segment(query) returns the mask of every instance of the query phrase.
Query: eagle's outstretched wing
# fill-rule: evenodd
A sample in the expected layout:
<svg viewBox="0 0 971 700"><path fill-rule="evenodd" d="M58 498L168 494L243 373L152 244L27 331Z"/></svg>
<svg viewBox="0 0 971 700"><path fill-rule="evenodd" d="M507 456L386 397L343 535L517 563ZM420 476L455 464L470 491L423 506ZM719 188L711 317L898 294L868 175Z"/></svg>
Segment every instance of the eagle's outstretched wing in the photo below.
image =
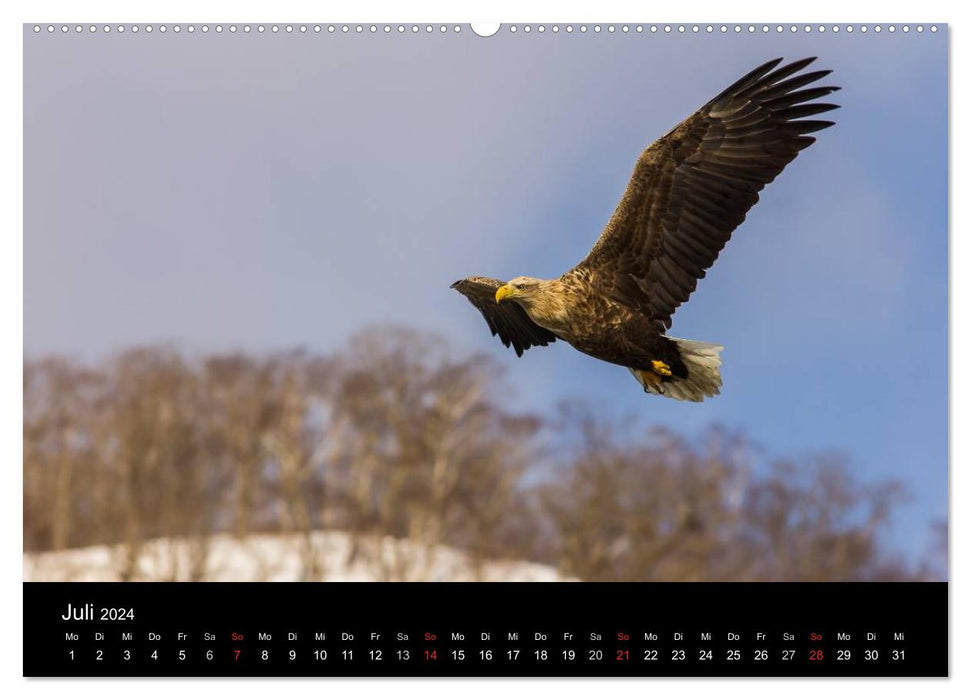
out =
<svg viewBox="0 0 971 700"><path fill-rule="evenodd" d="M465 296L481 313L487 322L493 335L497 335L507 348L512 345L519 357L524 351L533 346L545 346L555 341L556 337L553 333L534 323L520 305L515 303L497 304L495 298L496 290L504 284L501 280L482 277L470 277L453 283L451 287Z"/></svg>
<svg viewBox="0 0 971 700"><path fill-rule="evenodd" d="M829 127L834 122L803 119L838 107L815 100L836 91L837 86L801 89L827 75L831 71L799 72L815 59L809 58L776 68L782 59L771 60L738 80L642 153L624 195L593 250L578 267L586 266L614 299L649 316L661 332L671 326L671 315L690 295L750 208L758 201L760 190L815 139L807 134Z"/></svg>

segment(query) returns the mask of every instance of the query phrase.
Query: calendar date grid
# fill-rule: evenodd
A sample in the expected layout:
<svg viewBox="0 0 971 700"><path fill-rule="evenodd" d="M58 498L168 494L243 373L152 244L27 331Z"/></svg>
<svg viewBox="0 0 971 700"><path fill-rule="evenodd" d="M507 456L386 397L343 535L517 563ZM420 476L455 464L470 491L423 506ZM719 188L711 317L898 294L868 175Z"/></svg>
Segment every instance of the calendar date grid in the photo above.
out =
<svg viewBox="0 0 971 700"><path fill-rule="evenodd" d="M25 675L84 676L247 676L571 676L939 676L947 674L947 584L773 584L767 585L553 584L152 584L25 584Z"/></svg>
<svg viewBox="0 0 971 700"><path fill-rule="evenodd" d="M645 673L667 665L753 665L775 663L798 665L906 663L907 657L907 632L899 630L834 631L728 632L588 631L417 631L317 631L241 631L174 631L137 633L125 630L65 632L64 652L68 662L81 661L87 653L95 663L156 665L205 664L243 668L253 665L314 665L323 670L349 665L543 665L591 665L640 666Z"/></svg>

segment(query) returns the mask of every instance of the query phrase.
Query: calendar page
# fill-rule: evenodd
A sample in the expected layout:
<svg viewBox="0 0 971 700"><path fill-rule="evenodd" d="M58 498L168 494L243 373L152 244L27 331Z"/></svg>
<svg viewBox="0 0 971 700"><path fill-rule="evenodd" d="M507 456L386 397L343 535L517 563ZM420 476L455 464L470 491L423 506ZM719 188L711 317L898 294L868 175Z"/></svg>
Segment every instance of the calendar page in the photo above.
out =
<svg viewBox="0 0 971 700"><path fill-rule="evenodd" d="M24 24L24 173L23 548L25 676L948 676L948 25L942 24L362 23L74 23Z"/></svg>

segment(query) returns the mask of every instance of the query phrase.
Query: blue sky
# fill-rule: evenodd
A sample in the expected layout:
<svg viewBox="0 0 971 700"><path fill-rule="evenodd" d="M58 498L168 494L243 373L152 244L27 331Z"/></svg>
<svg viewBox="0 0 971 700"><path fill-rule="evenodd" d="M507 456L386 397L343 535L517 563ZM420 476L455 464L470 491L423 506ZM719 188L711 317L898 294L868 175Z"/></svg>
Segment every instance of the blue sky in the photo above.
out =
<svg viewBox="0 0 971 700"><path fill-rule="evenodd" d="M584 397L606 415L631 415L694 435L712 423L742 428L771 452L785 456L840 448L864 478L902 480L913 498L900 510L888 543L915 561L930 541L927 525L947 512L947 33L743 35L500 34L485 40L466 30L458 35L326 35L25 34L25 156L24 341L27 356L58 352L89 361L134 344L165 341L194 352L217 350L336 349L363 326L401 322L443 334L460 349L490 352L505 367L521 408L544 411L565 397ZM816 55L838 85L836 122L769 187L690 300L675 316L672 335L724 344L723 395L697 406L643 395L626 370L594 361L559 343L518 358L490 336L479 315L447 285L468 274L556 276L584 257L619 199L640 150L749 69L772 57Z"/></svg>

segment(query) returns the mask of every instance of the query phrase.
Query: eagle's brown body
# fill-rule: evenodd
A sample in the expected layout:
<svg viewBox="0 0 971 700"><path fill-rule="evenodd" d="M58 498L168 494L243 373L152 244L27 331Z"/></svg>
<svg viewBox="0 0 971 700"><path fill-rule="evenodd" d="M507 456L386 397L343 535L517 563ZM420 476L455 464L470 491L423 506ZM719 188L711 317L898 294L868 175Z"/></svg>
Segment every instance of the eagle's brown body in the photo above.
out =
<svg viewBox="0 0 971 700"><path fill-rule="evenodd" d="M815 139L807 134L827 128L833 122L804 119L837 106L815 101L839 88L817 87L802 89L830 72L799 73L814 59L805 59L778 68L781 58L758 67L722 92L643 152L617 208L587 258L554 281L522 277L507 281L471 276L452 285L479 309L495 335L520 355L527 348L561 339L591 357L629 368L645 391L696 402L720 392L720 345L667 337L673 313L690 295L758 197L762 188Z"/></svg>
<svg viewBox="0 0 971 700"><path fill-rule="evenodd" d="M674 342L659 333L648 317L606 296L589 294L589 289L597 284L594 273L582 267L571 270L549 284L556 293L540 294L536 303L525 308L532 320L581 352L603 361L638 370L653 371L653 361L660 360L671 366L673 376L685 377L687 371ZM559 307L549 308L543 303L546 298L555 298L567 313L557 313Z"/></svg>

